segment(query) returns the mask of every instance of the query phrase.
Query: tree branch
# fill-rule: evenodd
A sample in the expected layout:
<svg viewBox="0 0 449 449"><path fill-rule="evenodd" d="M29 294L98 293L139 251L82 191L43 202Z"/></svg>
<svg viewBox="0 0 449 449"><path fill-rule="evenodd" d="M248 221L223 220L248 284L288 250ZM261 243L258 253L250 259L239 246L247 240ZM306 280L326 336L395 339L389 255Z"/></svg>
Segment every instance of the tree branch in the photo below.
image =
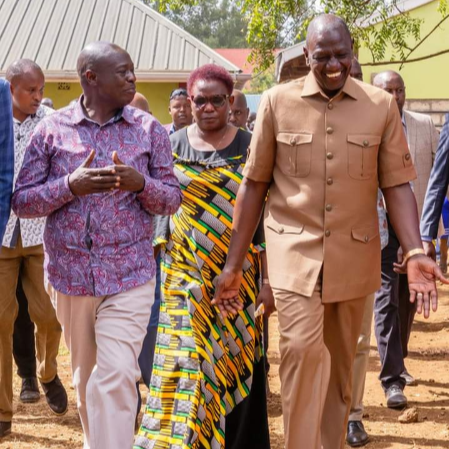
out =
<svg viewBox="0 0 449 449"><path fill-rule="evenodd" d="M396 61L373 62L369 63L362 63L361 66L375 66L388 65L401 64L401 68L403 64L417 62L424 60L430 59L441 55L449 53L449 49L447 49L442 51L424 56L412 59L408 59Z"/></svg>
<svg viewBox="0 0 449 449"><path fill-rule="evenodd" d="M402 68L403 64L407 61L409 57L417 48L421 46L421 44L437 30L443 22L449 18L449 15L446 15L426 36L421 39L415 47L411 49L409 53L406 57L404 62L401 65L400 69Z"/></svg>

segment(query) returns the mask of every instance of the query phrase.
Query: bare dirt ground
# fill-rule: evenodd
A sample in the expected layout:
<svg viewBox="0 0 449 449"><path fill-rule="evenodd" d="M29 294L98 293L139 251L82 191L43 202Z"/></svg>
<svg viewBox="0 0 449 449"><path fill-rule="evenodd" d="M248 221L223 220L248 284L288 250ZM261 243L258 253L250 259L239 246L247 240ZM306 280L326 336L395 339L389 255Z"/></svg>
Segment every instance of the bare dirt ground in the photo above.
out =
<svg viewBox="0 0 449 449"><path fill-rule="evenodd" d="M438 449L449 448L449 287L440 288L440 304L438 312L427 321L417 317L411 339L411 352L406 362L409 372L418 379L418 386L406 388L406 393L411 407L417 407L419 415L418 423L402 424L397 421L401 412L388 409L385 404L385 399L377 377L380 368L374 335L371 342L370 362L365 395L365 427L373 439L366 447L370 449ZM58 418L51 414L42 396L40 403L28 405L20 404L17 399L20 391L19 379L15 377L15 412L12 435L0 441L0 449L80 449L82 445L82 435L75 404L74 391L70 386L70 370L68 354L66 348L61 348L59 359L59 373L63 382L68 388L70 403L69 412L63 417ZM269 409L272 449L283 449L283 431L278 372L279 365L278 336L276 329L276 317L271 318L271 346L269 354L271 363Z"/></svg>

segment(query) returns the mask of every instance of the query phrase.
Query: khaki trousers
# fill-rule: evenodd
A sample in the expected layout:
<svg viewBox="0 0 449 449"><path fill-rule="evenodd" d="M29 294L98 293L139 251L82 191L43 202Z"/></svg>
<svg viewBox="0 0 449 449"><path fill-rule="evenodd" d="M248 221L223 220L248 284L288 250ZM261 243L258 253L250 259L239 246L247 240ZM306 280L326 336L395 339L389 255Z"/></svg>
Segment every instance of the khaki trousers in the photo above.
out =
<svg viewBox="0 0 449 449"><path fill-rule="evenodd" d="M61 334L61 327L58 321L53 307L44 287L44 254L42 245L23 248L20 237L15 248L1 247L0 256L0 421L11 421L13 413L12 403L13 399L13 372L12 339L14 328L14 324L18 311L16 291L19 275L20 275L24 292L27 298L30 317L35 324L35 332L37 367L37 375L41 382L47 383L52 381L57 373L57 359Z"/></svg>
<svg viewBox="0 0 449 449"><path fill-rule="evenodd" d="M285 449L343 449L345 440L346 428L351 398L352 370L357 341L360 331L366 297L342 302L323 304L321 300L321 285L318 283L311 298L273 288L279 320L281 363L280 367L281 393L284 421Z"/></svg>
<svg viewBox="0 0 449 449"><path fill-rule="evenodd" d="M154 279L145 284L128 291L109 296L94 297L86 296L69 296L56 291L48 283L47 287L63 328L65 340L70 350L73 382L77 395L77 405L84 433L84 449L131 449L133 444L134 427L138 402L136 384L141 375L138 363L138 358L146 332L154 299L155 283Z"/></svg>
<svg viewBox="0 0 449 449"><path fill-rule="evenodd" d="M364 408L363 405L363 398L364 394L366 377L369 361L370 344L373 316L374 298L374 294L367 296L364 310L361 331L358 339L355 360L354 359L353 375L352 398L349 419L349 421L362 421Z"/></svg>

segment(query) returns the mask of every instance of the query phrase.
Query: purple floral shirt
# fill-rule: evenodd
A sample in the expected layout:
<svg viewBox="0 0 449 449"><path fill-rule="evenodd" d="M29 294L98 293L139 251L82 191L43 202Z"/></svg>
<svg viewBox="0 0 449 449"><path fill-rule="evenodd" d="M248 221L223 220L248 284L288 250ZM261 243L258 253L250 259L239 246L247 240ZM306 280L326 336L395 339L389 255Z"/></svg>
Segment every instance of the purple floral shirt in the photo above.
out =
<svg viewBox="0 0 449 449"><path fill-rule="evenodd" d="M145 283L155 275L152 241L152 214L171 215L179 208L182 196L177 178L173 172L172 156L169 139L163 126L150 115L128 106L107 123L101 126L86 117L79 102L42 120L32 135L18 179L13 197L13 209L20 218L48 217L44 234L45 268L49 281L56 290L68 295L79 296L97 296L110 295L129 290ZM117 190L105 193L75 197L69 188L68 177L88 156L93 148L97 152L91 168L112 166L112 153L116 150L120 159L126 164L134 167L145 176L145 188L139 194Z"/></svg>

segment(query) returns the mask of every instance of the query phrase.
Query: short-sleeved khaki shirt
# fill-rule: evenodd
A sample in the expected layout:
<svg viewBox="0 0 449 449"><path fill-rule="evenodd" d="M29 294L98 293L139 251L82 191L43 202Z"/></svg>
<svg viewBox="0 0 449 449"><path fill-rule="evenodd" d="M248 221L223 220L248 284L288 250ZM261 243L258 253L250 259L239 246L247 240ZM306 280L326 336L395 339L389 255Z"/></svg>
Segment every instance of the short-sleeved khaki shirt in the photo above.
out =
<svg viewBox="0 0 449 449"><path fill-rule="evenodd" d="M251 180L271 183L269 197L265 211L265 228L270 282L273 287L311 296L322 269L322 302L336 302L366 296L380 287L380 243L377 210L377 190L404 184L416 178L397 106L393 97L380 89L348 78L341 92L331 100L321 92L311 72L307 77L272 88L264 94L259 109L244 175Z"/></svg>

